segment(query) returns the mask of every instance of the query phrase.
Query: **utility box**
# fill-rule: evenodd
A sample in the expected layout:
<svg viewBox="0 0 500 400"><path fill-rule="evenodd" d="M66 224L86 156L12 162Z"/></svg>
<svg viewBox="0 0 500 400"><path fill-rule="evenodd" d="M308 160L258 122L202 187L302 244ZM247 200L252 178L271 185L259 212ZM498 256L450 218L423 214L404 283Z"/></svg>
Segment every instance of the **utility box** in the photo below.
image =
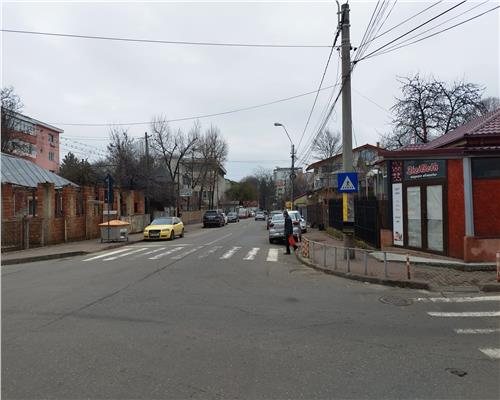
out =
<svg viewBox="0 0 500 400"><path fill-rule="evenodd" d="M128 241L128 228L130 224L129 222L118 220L113 220L99 224L101 232L101 242L105 242Z"/></svg>

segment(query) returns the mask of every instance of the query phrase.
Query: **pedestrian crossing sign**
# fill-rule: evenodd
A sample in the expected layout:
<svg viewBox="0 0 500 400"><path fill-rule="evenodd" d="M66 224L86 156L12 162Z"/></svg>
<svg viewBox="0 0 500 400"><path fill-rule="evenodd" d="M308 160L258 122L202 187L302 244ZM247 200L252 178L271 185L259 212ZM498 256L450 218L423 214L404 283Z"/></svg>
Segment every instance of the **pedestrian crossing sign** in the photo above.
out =
<svg viewBox="0 0 500 400"><path fill-rule="evenodd" d="M338 184L338 192L343 193L354 192L358 192L358 178L357 173L353 172L355 173L339 173L337 174Z"/></svg>

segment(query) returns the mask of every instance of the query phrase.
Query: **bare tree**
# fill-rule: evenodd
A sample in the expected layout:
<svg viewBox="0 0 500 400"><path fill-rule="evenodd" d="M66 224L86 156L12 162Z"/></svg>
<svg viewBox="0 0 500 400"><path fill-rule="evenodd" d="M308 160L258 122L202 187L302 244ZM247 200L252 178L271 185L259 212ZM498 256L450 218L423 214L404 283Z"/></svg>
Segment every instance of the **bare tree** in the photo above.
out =
<svg viewBox="0 0 500 400"><path fill-rule="evenodd" d="M481 107L480 112L483 114L497 110L500 108L500 98L496 97L486 97L481 100Z"/></svg>
<svg viewBox="0 0 500 400"><path fill-rule="evenodd" d="M175 203L178 216L179 214L180 169L183 160L197 142L199 138L196 130L191 130L187 136L180 130L173 132L163 116L155 116L151 124L152 132L153 148L159 155L163 162L163 164L167 171L175 192Z"/></svg>
<svg viewBox="0 0 500 400"><path fill-rule="evenodd" d="M326 129L321 132L318 135L314 140L312 144L312 150L314 154L316 159L325 159L333 156L337 154L340 149L341 145L341 137L340 132L333 132L328 129Z"/></svg>
<svg viewBox="0 0 500 400"><path fill-rule="evenodd" d="M450 131L465 123L471 119L480 115L482 111L481 96L484 89L478 85L462 81L456 81L451 84L444 83L432 77L426 79L417 74L415 76L400 78L402 97L396 99L396 103L391 109L394 114L391 132L382 136L382 143L385 148L392 149L414 143L425 143Z"/></svg>
<svg viewBox="0 0 500 400"><path fill-rule="evenodd" d="M117 183L122 188L134 189L143 188L144 177L143 170L140 166L140 161L137 155L134 137L130 137L126 129L115 127L111 127L109 131L110 139L110 143L108 147L109 156L108 163Z"/></svg>
<svg viewBox="0 0 500 400"><path fill-rule="evenodd" d="M10 86L1 89L0 95L1 97L1 151L5 153L13 153L17 150L25 150L22 148L22 144L12 140L15 138L18 131L17 126L18 119L17 114L21 112L23 108L23 105L19 96L15 92L14 87Z"/></svg>

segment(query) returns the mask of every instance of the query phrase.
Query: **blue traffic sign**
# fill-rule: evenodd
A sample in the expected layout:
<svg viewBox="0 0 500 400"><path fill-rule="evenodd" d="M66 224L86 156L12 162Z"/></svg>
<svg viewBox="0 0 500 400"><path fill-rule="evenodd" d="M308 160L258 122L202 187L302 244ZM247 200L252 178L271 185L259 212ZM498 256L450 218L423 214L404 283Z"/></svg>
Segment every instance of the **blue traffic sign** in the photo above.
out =
<svg viewBox="0 0 500 400"><path fill-rule="evenodd" d="M358 192L358 177L357 173L354 172L350 173L337 173L338 187L338 192L343 193Z"/></svg>
<svg viewBox="0 0 500 400"><path fill-rule="evenodd" d="M104 179L105 184L106 182L105 197L105 203L109 204L113 204L114 202L114 193L113 188L114 180L110 174L108 174Z"/></svg>

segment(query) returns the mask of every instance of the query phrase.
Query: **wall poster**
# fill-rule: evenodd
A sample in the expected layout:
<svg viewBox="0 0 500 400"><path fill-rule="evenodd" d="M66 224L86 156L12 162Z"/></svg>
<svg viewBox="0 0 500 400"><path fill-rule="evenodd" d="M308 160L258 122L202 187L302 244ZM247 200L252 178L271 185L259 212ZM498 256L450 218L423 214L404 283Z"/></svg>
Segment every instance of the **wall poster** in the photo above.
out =
<svg viewBox="0 0 500 400"><path fill-rule="evenodd" d="M393 241L394 245L404 246L403 223L403 204L402 187L402 183L393 183L392 188L392 200L393 228Z"/></svg>

